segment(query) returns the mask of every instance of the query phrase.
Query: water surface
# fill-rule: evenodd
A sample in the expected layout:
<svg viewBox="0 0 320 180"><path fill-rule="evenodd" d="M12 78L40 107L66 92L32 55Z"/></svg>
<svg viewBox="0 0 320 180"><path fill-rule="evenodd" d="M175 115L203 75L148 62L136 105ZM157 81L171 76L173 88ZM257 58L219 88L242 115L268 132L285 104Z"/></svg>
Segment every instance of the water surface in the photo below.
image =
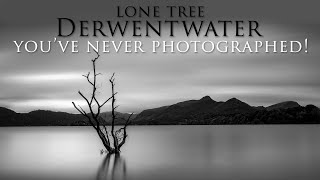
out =
<svg viewBox="0 0 320 180"><path fill-rule="evenodd" d="M120 156L113 156L101 155L100 151L103 147L94 130L90 127L0 127L0 179L37 179L41 180L52 179L95 179L158 180L182 179L186 180L225 179L249 180L264 179L288 179L293 180L298 179L305 180L320 179L320 125L283 125L253 126L240 125L242 126L133 126L128 129L129 136Z"/></svg>

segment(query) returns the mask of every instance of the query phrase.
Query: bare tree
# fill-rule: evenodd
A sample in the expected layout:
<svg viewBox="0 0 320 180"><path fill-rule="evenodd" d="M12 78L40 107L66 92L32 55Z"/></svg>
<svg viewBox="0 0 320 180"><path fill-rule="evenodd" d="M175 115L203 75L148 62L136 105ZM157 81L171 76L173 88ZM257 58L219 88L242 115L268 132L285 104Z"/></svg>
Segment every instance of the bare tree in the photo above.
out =
<svg viewBox="0 0 320 180"><path fill-rule="evenodd" d="M87 118L90 124L95 130L109 154L119 154L121 148L125 143L128 135L126 129L129 124L132 114L125 120L125 124L120 128L116 129L115 125L116 121L121 118L117 117L116 110L118 106L115 105L116 100L115 95L116 97L117 92L115 92L115 81L114 72L109 81L111 85L111 96L102 102L99 102L97 98L97 76L102 74L96 72L96 62L100 56L98 52L96 52L97 56L96 58L92 59L93 73L89 72L85 75L83 75L91 86L92 88L92 92L90 97L84 96L82 92L78 91L79 95L86 101L86 105L89 110L88 114L81 106L77 106L73 101L72 103L75 108L84 116ZM106 125L107 123L101 116L101 111L108 101L111 101L111 108L112 118L110 128ZM105 122L102 125L101 122Z"/></svg>

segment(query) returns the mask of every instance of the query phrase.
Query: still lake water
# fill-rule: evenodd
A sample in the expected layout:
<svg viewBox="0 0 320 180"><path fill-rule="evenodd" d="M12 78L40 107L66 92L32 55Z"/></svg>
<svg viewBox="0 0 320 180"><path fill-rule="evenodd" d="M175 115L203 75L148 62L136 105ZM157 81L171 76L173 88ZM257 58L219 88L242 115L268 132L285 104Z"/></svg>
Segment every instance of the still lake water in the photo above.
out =
<svg viewBox="0 0 320 180"><path fill-rule="evenodd" d="M13 179L36 180L59 179L115 179L138 180L201 180L208 179L235 180L288 179L293 180L298 179L305 180L320 179L320 125L284 125L250 126L242 125L240 126L131 126L128 130L129 136L120 157L101 155L100 151L103 147L94 130L90 127L0 127L0 179L8 180Z"/></svg>

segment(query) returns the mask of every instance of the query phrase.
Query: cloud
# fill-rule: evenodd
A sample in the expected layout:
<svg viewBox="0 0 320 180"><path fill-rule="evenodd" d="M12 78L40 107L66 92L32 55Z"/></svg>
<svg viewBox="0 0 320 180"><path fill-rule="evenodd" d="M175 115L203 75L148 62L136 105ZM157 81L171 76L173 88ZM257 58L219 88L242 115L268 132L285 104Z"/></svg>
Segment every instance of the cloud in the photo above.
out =
<svg viewBox="0 0 320 180"><path fill-rule="evenodd" d="M31 100L27 100L7 101L0 101L0 105L1 104L5 102L5 106L9 107L16 110L21 110L18 112L27 112L40 109L44 110L63 111L75 112L73 109L72 101L75 101L71 99L29 99ZM86 102L82 100L78 100L76 105L79 105L85 108Z"/></svg>
<svg viewBox="0 0 320 180"><path fill-rule="evenodd" d="M259 2L259 7L251 8L256 1L233 2L227 1L214 2L206 0L194 3L198 5L205 4L206 8L205 20L223 20L236 17L241 20L258 20L264 37L258 38L239 38L227 37L228 41L237 40L241 41L250 40L302 40L309 37L309 52L296 54L268 54L264 53L252 54L207 54L203 53L179 54L158 53L132 54L119 53L101 54L96 69L104 74L99 80L101 87L99 97L103 99L111 93L108 84L108 77L116 71L116 90L119 91L118 102L121 111L137 111L169 104L188 99L197 99L209 94L214 99L223 101L233 97L237 97L253 105L268 105L285 100L296 100L303 105L311 103L320 106L320 83L319 60L320 54L318 50L320 46L318 8L314 3L283 1L279 2L271 1ZM35 109L53 109L74 112L71 102L74 100L82 102L76 91L81 90L86 94L90 96L90 86L81 75L86 74L92 67L90 60L95 57L95 53L85 53L83 49L78 53L62 53L54 49L48 54L35 53L31 54L21 53L15 53L12 40L52 40L57 34L57 17L80 18L86 20L98 20L115 19L115 10L116 5L106 1L101 2L98 6L94 3L82 3L77 1L77 8L73 8L75 2L63 2L64 6L59 2L51 2L33 1L39 5L27 2L6 1L0 13L0 48L0 106L11 106L15 111L27 111ZM195 40L204 41L209 40L216 41L225 39L225 37L186 37L177 33L177 37L172 37L128 38L95 37L87 38L71 37L66 40L79 40L81 44L89 40L140 40L149 45L152 40L185 41ZM150 5L151 2L135 0L133 2L143 6ZM189 5L189 1L172 1L173 5L184 4ZM167 5L162 0L151 5ZM119 1L119 5L127 5L126 1ZM282 13L284 9L295 13ZM11 13L14 8L18 13Z"/></svg>
<svg viewBox="0 0 320 180"><path fill-rule="evenodd" d="M10 81L11 81L15 83L33 83L37 84L50 83L65 83L77 81L83 78L76 73L58 73L56 74L33 74L27 75L29 74L14 75L10 76L5 80Z"/></svg>

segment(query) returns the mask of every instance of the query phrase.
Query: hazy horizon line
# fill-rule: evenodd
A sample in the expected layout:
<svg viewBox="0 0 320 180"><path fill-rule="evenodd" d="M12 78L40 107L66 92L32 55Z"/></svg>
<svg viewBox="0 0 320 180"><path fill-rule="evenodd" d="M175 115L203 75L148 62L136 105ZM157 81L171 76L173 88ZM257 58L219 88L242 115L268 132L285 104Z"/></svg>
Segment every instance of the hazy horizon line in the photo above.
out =
<svg viewBox="0 0 320 180"><path fill-rule="evenodd" d="M259 105L255 106L248 103L238 98L234 97L232 97L228 99L225 101L216 101L209 96L209 95L205 95L207 96L204 96L199 99L191 99L182 101L178 101L172 104L165 105L148 108L144 109L140 111L135 112L123 111L115 111L121 113L126 113L131 114L129 113L138 114L146 110L151 109L157 108L174 105L178 103L195 100L196 101L200 100L205 97L210 97L210 99L216 102L220 102L224 103L232 99L236 99L252 107L264 107L266 108L271 106L274 105L286 102L295 102L299 104L300 106L304 107L308 105L313 105L319 108L317 105L312 104L308 104L304 106L299 103L298 101L290 100L282 101L265 106L266 105ZM13 111L16 113L28 113L36 111L44 111L59 112L71 114L79 114L79 115L81 114L76 112L76 113L68 111L59 110L43 109L36 109L28 111L22 112L18 112L12 108L9 107L4 105L5 106L1 105L0 107L8 109ZM110 112L111 112L111 110L109 111L104 111L99 114L103 113ZM71 101L70 103L72 103Z"/></svg>

